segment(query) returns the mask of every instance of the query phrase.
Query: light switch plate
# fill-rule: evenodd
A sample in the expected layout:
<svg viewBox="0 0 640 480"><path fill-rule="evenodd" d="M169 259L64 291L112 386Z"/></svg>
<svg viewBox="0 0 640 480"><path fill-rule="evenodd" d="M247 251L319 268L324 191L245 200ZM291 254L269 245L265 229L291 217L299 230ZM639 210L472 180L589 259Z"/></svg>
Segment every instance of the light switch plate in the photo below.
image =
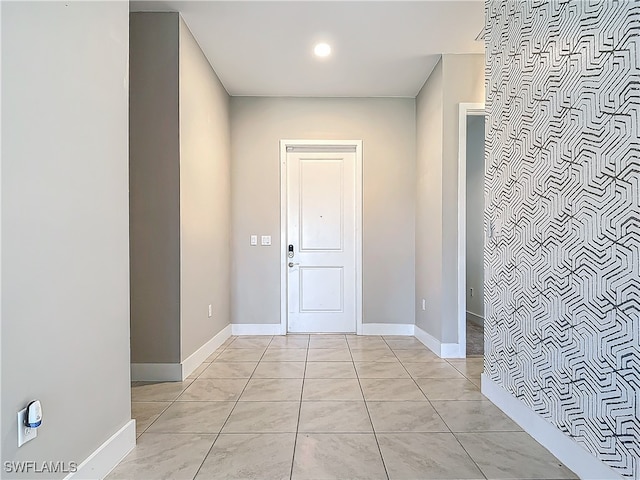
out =
<svg viewBox="0 0 640 480"><path fill-rule="evenodd" d="M17 416L18 428L18 447L20 447L24 444L33 439L37 437L37 429L25 426L25 419L27 410L26 408L18 412Z"/></svg>
<svg viewBox="0 0 640 480"><path fill-rule="evenodd" d="M257 235L251 235L250 238L250 245L253 246L257 246L258 242L258 238Z"/></svg>
<svg viewBox="0 0 640 480"><path fill-rule="evenodd" d="M271 236L269 235L263 235L261 238L261 245L264 246L270 246L271 244Z"/></svg>

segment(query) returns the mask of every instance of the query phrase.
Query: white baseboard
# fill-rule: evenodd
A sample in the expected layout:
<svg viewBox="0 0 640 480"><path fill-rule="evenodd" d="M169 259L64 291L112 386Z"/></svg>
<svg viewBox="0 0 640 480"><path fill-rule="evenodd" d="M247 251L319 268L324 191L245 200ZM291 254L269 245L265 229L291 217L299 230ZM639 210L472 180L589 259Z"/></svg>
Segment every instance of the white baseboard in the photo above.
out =
<svg viewBox="0 0 640 480"><path fill-rule="evenodd" d="M232 335L242 336L245 335L281 335L281 324L232 324Z"/></svg>
<svg viewBox="0 0 640 480"><path fill-rule="evenodd" d="M484 317L467 310L466 313L466 319L472 323L473 323L479 326L483 326L484 324Z"/></svg>
<svg viewBox="0 0 640 480"><path fill-rule="evenodd" d="M182 381L182 365L179 363L133 363L131 366L131 381L156 381L160 382L165 381Z"/></svg>
<svg viewBox="0 0 640 480"><path fill-rule="evenodd" d="M410 336L414 334L414 324L370 324L366 323L362 325L362 335L395 335ZM245 335L281 335L281 324L232 324L232 335L242 336Z"/></svg>
<svg viewBox="0 0 640 480"><path fill-rule="evenodd" d="M438 355L440 356L440 341L426 332L416 325L414 329L414 336L428 348Z"/></svg>
<svg viewBox="0 0 640 480"><path fill-rule="evenodd" d="M106 441L86 459L78 465L76 472L68 474L64 480L97 480L104 479L136 445L136 435L135 420L130 420L119 430Z"/></svg>
<svg viewBox="0 0 640 480"><path fill-rule="evenodd" d="M456 343L441 343L441 347L440 358L464 358L467 356L461 352L460 344Z"/></svg>
<svg viewBox="0 0 640 480"><path fill-rule="evenodd" d="M414 324L394 324L372 323L362 323L362 335L385 335L412 336L414 333Z"/></svg>
<svg viewBox="0 0 640 480"><path fill-rule="evenodd" d="M443 343L416 325L414 329L414 336L428 348L442 358L464 358L464 355L458 343Z"/></svg>
<svg viewBox="0 0 640 480"><path fill-rule="evenodd" d="M182 362L181 380L184 380L212 354L217 349L231 336L232 328L231 323L225 327L217 334Z"/></svg>
<svg viewBox="0 0 640 480"><path fill-rule="evenodd" d="M181 381L187 378L196 368L231 336L232 330L232 326L228 325L181 363L137 363L131 364L131 377L132 381Z"/></svg>
<svg viewBox="0 0 640 480"><path fill-rule="evenodd" d="M481 387L482 393L537 441L548 450L583 480L620 480L624 478L602 462L581 446L550 423L536 413L483 373L481 377Z"/></svg>

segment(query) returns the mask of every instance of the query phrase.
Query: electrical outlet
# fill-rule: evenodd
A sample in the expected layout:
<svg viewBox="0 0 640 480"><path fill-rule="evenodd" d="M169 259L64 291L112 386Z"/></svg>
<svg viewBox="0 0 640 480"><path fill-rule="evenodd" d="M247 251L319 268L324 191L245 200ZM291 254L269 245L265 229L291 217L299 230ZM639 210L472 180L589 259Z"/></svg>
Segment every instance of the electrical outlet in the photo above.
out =
<svg viewBox="0 0 640 480"><path fill-rule="evenodd" d="M426 311L426 299L423 298L422 301L422 310L425 311Z"/></svg>
<svg viewBox="0 0 640 480"><path fill-rule="evenodd" d="M18 447L20 447L24 444L33 439L37 437L37 429L25 426L25 420L27 409L25 408L17 413L18 433Z"/></svg>
<svg viewBox="0 0 640 480"><path fill-rule="evenodd" d="M271 236L269 235L265 235L261 236L261 245L264 246L270 246L271 244Z"/></svg>
<svg viewBox="0 0 640 480"><path fill-rule="evenodd" d="M212 309L212 305L210 303L208 306L208 316L209 318L212 317L213 313Z"/></svg>

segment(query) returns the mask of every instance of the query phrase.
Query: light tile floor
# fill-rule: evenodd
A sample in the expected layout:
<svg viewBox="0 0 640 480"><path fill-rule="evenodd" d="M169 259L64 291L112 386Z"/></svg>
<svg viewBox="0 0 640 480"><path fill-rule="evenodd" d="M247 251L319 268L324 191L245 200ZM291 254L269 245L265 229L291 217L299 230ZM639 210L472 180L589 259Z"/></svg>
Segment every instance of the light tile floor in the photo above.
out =
<svg viewBox="0 0 640 480"><path fill-rule="evenodd" d="M561 479L577 477L483 396L479 391L482 358L442 361L413 337L394 337L338 335L294 335L283 337L232 337L184 382L156 383L132 383L132 415L137 421L138 445L107 478L111 479L332 479Z"/></svg>

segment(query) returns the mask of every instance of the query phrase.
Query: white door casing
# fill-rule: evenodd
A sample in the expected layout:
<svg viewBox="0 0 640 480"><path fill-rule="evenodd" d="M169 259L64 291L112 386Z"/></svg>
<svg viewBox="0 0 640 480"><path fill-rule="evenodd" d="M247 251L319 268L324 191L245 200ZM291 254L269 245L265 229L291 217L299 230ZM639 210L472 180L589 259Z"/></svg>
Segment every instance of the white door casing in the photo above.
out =
<svg viewBox="0 0 640 480"><path fill-rule="evenodd" d="M281 285L282 289L281 312L281 332L332 333L361 333L362 316L361 271L362 153L361 141L298 141L281 141Z"/></svg>
<svg viewBox="0 0 640 480"><path fill-rule="evenodd" d="M458 236L457 240L458 254L457 302L458 318L458 352L449 356L466 358L466 191L467 187L466 183L467 143L467 116L472 115L485 115L485 105L481 103L459 103L459 129L458 164Z"/></svg>

